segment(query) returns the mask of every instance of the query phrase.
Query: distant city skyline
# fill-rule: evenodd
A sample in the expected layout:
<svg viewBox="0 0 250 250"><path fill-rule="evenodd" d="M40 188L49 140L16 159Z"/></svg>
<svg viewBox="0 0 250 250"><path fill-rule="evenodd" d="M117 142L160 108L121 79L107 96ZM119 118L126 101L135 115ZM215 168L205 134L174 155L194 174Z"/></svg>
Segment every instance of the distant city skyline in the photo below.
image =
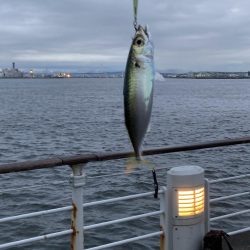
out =
<svg viewBox="0 0 250 250"><path fill-rule="evenodd" d="M54 67L53 65L49 67L48 65L46 68L40 67L36 68L32 67L23 68L19 68L15 61L11 63L6 67L1 67L1 64L0 67L0 77L1 79L1 74L4 70L7 71L14 69L23 73L27 73L31 72L37 74L43 73L48 74L59 73L63 73L63 72L76 74L87 73L99 74L106 73L120 73L125 72L125 69L104 67L102 68L91 68L93 67L86 68L70 66L68 67L62 66ZM245 73L249 75L250 73L250 69L245 71L241 70L236 70L228 71L230 70L225 71L221 70L188 70L188 71L177 69L170 69L166 70L156 70L156 74L166 74L164 75L171 74L180 74L178 75L185 74L189 74L205 72L224 73Z"/></svg>
<svg viewBox="0 0 250 250"><path fill-rule="evenodd" d="M44 68L42 66L40 67L35 68L33 67L19 68L16 62L12 62L12 63L5 67L1 67L1 64L0 67L0 73L4 70L11 70L14 64L15 69L16 69L24 73L26 72L27 73L31 71L35 73L57 73L61 72L80 73L116 73L125 72L125 68L122 69L118 68L101 67L99 68L86 67L86 68L70 66L69 67L63 66L48 66ZM177 69L170 69L166 70L158 70L156 71L157 73L174 74L198 73L199 72L220 72L229 73L238 72L246 73L250 72L250 68L249 70L233 70L229 71L229 70L225 71L221 70L188 70L188 71Z"/></svg>
<svg viewBox="0 0 250 250"><path fill-rule="evenodd" d="M44 70L49 69L86 71L117 71L124 70L133 32L132 22L133 18L132 0L119 1L115 0L93 0L89 1L75 0L36 1L32 0L2 0L0 14L1 21L0 26L1 37L0 46L0 68L10 67L11 62L15 61L19 69L31 69ZM142 24L148 24L155 44L155 62L157 71L169 71L173 70L185 72L192 71L248 71L250 67L250 34L248 30L250 19L248 12L250 8L250 2L244 0L232 1L234 0L208 1L191 0L187 1L179 0L140 0L138 22Z"/></svg>
<svg viewBox="0 0 250 250"><path fill-rule="evenodd" d="M32 69L26 70L21 70L17 68L14 61L11 68L0 69L0 79L13 78L123 78L125 73L124 71L101 71L97 72L90 71L86 72L65 70L36 70ZM182 78L205 79L250 79L250 71L244 72L231 72L199 71L194 72L186 72L182 73L168 72L155 72L155 81L164 81L165 78Z"/></svg>

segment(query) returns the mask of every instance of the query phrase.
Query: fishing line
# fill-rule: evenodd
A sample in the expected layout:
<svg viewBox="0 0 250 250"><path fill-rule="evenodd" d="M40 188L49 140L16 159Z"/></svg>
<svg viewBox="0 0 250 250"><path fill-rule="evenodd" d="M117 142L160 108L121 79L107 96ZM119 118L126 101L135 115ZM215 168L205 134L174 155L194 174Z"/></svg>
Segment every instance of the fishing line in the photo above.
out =
<svg viewBox="0 0 250 250"><path fill-rule="evenodd" d="M135 30L138 30L137 21L138 6L138 0L133 0L134 14L134 24L133 22Z"/></svg>
<svg viewBox="0 0 250 250"><path fill-rule="evenodd" d="M157 199L158 197L158 192L159 188L156 174L155 169L152 170L152 171L154 183L155 193L154 194L154 198Z"/></svg>

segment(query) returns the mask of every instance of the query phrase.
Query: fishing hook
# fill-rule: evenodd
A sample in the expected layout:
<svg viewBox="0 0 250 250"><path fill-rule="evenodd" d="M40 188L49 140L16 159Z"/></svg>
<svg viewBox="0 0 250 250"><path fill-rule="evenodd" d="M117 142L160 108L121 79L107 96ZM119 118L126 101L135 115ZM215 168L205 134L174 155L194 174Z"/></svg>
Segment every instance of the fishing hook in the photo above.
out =
<svg viewBox="0 0 250 250"><path fill-rule="evenodd" d="M135 31L139 31L138 30L137 20L135 19L133 24L134 26Z"/></svg>

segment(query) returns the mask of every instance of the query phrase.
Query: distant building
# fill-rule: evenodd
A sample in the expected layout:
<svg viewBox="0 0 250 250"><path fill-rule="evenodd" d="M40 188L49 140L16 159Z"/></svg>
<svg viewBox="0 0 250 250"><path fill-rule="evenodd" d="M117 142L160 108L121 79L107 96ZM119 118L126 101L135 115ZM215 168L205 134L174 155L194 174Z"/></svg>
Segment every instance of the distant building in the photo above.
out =
<svg viewBox="0 0 250 250"><path fill-rule="evenodd" d="M55 78L71 78L71 74L66 72L58 72L60 73L56 73L52 76Z"/></svg>
<svg viewBox="0 0 250 250"><path fill-rule="evenodd" d="M30 78L34 78L34 72L32 68L29 72L30 76Z"/></svg>
<svg viewBox="0 0 250 250"><path fill-rule="evenodd" d="M23 78L23 73L16 68L15 67L15 62L12 63L12 68L10 69L4 69L2 70L2 74L3 76L1 77L8 78Z"/></svg>
<svg viewBox="0 0 250 250"><path fill-rule="evenodd" d="M195 72L197 73L193 73L193 77L196 78L200 78L204 79L208 78L212 78L214 74L213 72Z"/></svg>

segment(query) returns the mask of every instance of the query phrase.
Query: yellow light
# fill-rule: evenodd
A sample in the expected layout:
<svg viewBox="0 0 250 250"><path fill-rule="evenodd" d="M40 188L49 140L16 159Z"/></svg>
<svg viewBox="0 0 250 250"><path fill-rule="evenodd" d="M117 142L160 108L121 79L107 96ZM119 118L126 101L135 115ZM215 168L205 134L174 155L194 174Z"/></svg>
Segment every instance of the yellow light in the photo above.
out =
<svg viewBox="0 0 250 250"><path fill-rule="evenodd" d="M185 217L194 216L199 214L203 212L204 210L204 187L198 187L191 189L178 189L177 192L177 202L178 212L178 216Z"/></svg>

